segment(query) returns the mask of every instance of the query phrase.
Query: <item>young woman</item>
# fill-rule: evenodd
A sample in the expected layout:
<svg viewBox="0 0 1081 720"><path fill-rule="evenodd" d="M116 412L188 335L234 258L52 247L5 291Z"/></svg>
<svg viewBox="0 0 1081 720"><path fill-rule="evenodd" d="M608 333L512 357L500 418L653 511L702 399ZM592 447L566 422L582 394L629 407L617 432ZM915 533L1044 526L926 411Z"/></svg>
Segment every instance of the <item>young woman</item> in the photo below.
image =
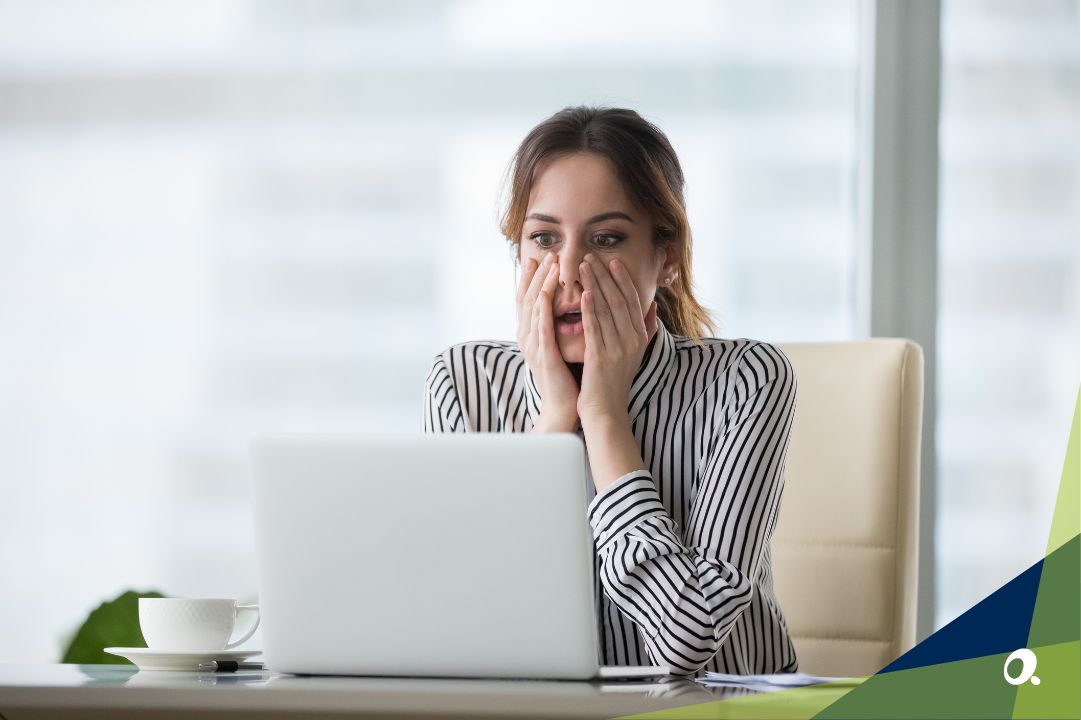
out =
<svg viewBox="0 0 1081 720"><path fill-rule="evenodd" d="M707 670L743 674L797 671L797 658L772 586L769 542L782 496L783 472L796 400L796 378L788 359L776 346L755 340L702 337L713 324L691 292L691 238L683 196L684 177L675 151L659 129L628 109L568 107L537 125L522 142L511 165L510 199L500 227L523 270L516 298L519 322L517 342L477 341L455 344L436 356L426 380L424 432L577 432L587 449L588 518L594 534L603 665L664 664L685 675Z"/></svg>

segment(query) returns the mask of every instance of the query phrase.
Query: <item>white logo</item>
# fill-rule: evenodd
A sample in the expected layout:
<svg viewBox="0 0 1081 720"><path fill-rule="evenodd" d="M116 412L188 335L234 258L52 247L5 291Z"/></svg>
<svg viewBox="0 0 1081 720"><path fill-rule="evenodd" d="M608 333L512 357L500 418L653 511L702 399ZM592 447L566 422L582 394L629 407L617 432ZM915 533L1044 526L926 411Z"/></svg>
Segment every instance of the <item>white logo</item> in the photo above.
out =
<svg viewBox="0 0 1081 720"><path fill-rule="evenodd" d="M1021 648L1010 654L1006 660L1003 669L1003 674L1006 681L1015 686L1021 685L1030 680L1033 685L1040 685L1040 678L1034 675L1037 663L1036 655L1030 650L1026 648ZM1015 660L1021 660L1022 664L1021 673L1015 677L1010 675L1009 666Z"/></svg>

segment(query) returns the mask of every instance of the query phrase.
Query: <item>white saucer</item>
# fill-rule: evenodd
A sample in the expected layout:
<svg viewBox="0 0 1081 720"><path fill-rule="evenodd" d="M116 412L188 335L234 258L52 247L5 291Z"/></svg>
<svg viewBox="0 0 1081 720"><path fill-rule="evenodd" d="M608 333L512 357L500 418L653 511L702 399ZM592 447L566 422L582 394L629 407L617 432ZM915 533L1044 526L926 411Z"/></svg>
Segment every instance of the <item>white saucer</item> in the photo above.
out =
<svg viewBox="0 0 1081 720"><path fill-rule="evenodd" d="M123 657L135 663L140 670L198 671L200 664L215 660L223 660L242 661L255 655L261 654L261 650L229 650L206 653L173 652L152 650L148 648L135 648L111 647L103 649L109 653Z"/></svg>

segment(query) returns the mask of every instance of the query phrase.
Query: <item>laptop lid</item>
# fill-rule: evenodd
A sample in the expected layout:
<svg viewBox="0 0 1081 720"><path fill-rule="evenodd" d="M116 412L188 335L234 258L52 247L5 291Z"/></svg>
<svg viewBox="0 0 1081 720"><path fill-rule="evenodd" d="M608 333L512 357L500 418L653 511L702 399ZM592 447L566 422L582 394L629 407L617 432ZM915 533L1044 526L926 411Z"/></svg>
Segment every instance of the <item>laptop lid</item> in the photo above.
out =
<svg viewBox="0 0 1081 720"><path fill-rule="evenodd" d="M262 434L253 439L254 513L265 663L269 669L290 673L470 677L589 679L598 675L591 536L585 512L585 448L574 434L483 433L467 434Z"/></svg>

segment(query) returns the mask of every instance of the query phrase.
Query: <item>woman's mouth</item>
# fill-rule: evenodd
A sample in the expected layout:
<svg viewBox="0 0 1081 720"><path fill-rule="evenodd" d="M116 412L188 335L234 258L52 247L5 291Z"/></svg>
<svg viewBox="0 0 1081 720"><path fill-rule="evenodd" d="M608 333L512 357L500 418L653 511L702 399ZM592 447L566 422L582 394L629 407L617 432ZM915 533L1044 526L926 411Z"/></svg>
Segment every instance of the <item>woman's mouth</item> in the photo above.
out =
<svg viewBox="0 0 1081 720"><path fill-rule="evenodd" d="M577 335L583 333L583 328L581 316L581 311L565 313L556 318L556 326L557 332L561 335Z"/></svg>

